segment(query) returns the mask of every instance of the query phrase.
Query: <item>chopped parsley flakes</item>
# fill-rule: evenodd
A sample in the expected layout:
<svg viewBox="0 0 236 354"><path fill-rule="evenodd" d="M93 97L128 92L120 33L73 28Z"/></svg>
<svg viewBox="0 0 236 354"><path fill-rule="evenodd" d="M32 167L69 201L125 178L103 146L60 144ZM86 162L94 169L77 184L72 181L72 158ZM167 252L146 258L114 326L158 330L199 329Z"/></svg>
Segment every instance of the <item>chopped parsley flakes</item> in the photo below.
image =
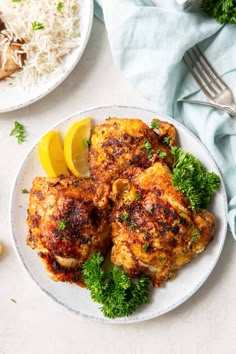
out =
<svg viewBox="0 0 236 354"><path fill-rule="evenodd" d="M42 30L45 29L44 25L42 23L35 21L33 22L32 23L32 30L34 31L38 30Z"/></svg>
<svg viewBox="0 0 236 354"><path fill-rule="evenodd" d="M65 5L61 2L60 1L57 5L57 7L56 7L59 12L62 12L62 10L64 6Z"/></svg>
<svg viewBox="0 0 236 354"><path fill-rule="evenodd" d="M63 231L67 226L68 222L67 220L61 220L63 221L59 221L58 224L58 230L59 230Z"/></svg>
<svg viewBox="0 0 236 354"><path fill-rule="evenodd" d="M87 148L89 148L90 144L91 144L89 140L85 139L84 140L84 146Z"/></svg>
<svg viewBox="0 0 236 354"><path fill-rule="evenodd" d="M151 149L152 147L150 142L146 140L145 140L142 146L143 148L147 149Z"/></svg>
<svg viewBox="0 0 236 354"><path fill-rule="evenodd" d="M24 126L20 123L16 121L15 120L15 125L13 129L11 130L10 135L11 136L15 135L19 144L20 144L25 141L26 136L25 135L25 130Z"/></svg>
<svg viewBox="0 0 236 354"><path fill-rule="evenodd" d="M151 129L158 129L159 127L159 121L156 119L154 119L151 123Z"/></svg>
<svg viewBox="0 0 236 354"><path fill-rule="evenodd" d="M145 252L147 251L150 245L149 244L145 244L141 247L143 248Z"/></svg>
<svg viewBox="0 0 236 354"><path fill-rule="evenodd" d="M170 140L170 136L166 136L165 138L164 136L163 142L167 144L169 144Z"/></svg>
<svg viewBox="0 0 236 354"><path fill-rule="evenodd" d="M30 192L28 190L24 188L23 190L22 188L22 194L26 194Z"/></svg>

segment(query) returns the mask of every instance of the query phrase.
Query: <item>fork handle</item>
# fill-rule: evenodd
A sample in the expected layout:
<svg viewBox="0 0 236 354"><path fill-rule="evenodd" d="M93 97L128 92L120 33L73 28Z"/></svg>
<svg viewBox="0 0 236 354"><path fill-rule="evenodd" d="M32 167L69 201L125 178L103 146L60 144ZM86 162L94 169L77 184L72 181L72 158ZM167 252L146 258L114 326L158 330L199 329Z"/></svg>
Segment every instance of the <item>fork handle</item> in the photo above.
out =
<svg viewBox="0 0 236 354"><path fill-rule="evenodd" d="M236 116L236 104L234 103L231 104L227 106L222 106L225 107L227 110L228 108L233 112L233 116Z"/></svg>
<svg viewBox="0 0 236 354"><path fill-rule="evenodd" d="M227 106L220 105L213 103L202 101L188 99L182 98L183 99L178 99L177 102L184 102L201 105L208 106L216 108L220 110L226 111L230 116L236 116L236 105L234 104L233 104L229 107L230 106L225 107Z"/></svg>

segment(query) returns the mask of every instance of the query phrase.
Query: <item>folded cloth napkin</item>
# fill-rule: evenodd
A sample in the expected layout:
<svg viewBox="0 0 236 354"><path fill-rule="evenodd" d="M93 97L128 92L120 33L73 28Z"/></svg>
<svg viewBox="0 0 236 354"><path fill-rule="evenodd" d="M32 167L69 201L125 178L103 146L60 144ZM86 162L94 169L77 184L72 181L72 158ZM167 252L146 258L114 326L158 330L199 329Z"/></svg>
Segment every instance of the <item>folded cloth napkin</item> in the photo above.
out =
<svg viewBox="0 0 236 354"><path fill-rule="evenodd" d="M201 42L200 46L231 88L236 88L236 25L230 25L222 26L213 19L196 12L186 12L173 0L98 0L95 4L95 14L104 21L107 31L109 41L115 63L125 78L129 80L138 91L160 112L171 116L186 126L201 140L211 153L220 168L225 185L228 199L228 221L233 235L236 240L236 118L231 118L227 113L207 107L184 103L177 103L177 98L189 97L193 99L206 100L184 63L182 58L186 50Z"/></svg>

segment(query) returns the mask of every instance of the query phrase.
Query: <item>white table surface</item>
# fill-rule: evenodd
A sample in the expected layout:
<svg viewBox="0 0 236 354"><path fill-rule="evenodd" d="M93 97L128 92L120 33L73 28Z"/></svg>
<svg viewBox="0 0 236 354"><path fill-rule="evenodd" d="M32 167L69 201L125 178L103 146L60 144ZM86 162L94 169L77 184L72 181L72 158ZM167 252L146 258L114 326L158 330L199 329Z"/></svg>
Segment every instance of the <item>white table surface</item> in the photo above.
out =
<svg viewBox="0 0 236 354"><path fill-rule="evenodd" d="M59 87L45 98L24 109L0 115L0 240L4 249L0 261L0 354L61 354L74 353L85 354L100 353L119 354L123 353L136 354L144 353L171 354L236 354L236 244L231 235L227 235L226 243L219 261L210 277L196 294L181 306L169 313L158 318L141 323L125 325L109 325L84 319L70 312L47 296L37 287L24 270L16 257L11 241L8 217L9 196L17 170L23 158L34 142L48 127L74 112L93 106L115 104L133 105L151 108L149 103L140 97L130 85L125 81L117 70L113 62L103 24L95 19L90 40L81 61L67 80ZM15 138L8 136L16 120L24 124L27 131L27 141L19 146Z"/></svg>

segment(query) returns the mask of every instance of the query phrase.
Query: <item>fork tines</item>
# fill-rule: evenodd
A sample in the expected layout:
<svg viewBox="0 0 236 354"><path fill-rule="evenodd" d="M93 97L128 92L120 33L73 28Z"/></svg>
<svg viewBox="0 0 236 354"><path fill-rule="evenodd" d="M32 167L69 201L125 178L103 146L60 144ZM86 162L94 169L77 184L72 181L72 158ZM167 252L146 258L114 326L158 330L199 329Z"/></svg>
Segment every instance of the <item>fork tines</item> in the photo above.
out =
<svg viewBox="0 0 236 354"><path fill-rule="evenodd" d="M213 98L223 90L229 88L216 71L212 65L208 60L202 51L199 46L195 46L195 47L186 52L183 59L186 64L197 82L204 93L211 99Z"/></svg>

